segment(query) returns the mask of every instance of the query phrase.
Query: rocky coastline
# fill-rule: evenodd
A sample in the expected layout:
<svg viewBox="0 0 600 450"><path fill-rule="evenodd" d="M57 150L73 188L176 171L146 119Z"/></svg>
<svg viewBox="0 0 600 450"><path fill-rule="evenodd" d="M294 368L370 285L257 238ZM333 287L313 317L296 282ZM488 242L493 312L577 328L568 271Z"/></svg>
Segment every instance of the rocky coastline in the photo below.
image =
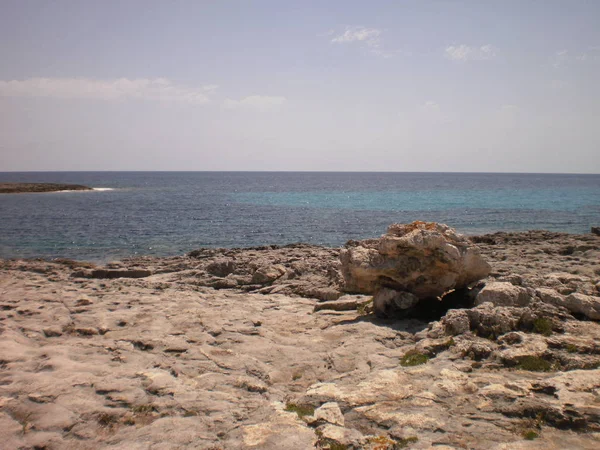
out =
<svg viewBox="0 0 600 450"><path fill-rule="evenodd" d="M83 185L72 184L50 183L12 183L0 182L0 194L31 193L59 192L60 191L89 191L94 189Z"/></svg>
<svg viewBox="0 0 600 450"><path fill-rule="evenodd" d="M393 225L382 238L350 242L341 249L301 244L240 249L200 249L183 256L166 258L138 257L101 266L68 260L0 260L0 437L6 448L86 449L109 448L147 449L178 448L219 449L529 449L600 448L600 236L533 231L466 237L441 224Z"/></svg>

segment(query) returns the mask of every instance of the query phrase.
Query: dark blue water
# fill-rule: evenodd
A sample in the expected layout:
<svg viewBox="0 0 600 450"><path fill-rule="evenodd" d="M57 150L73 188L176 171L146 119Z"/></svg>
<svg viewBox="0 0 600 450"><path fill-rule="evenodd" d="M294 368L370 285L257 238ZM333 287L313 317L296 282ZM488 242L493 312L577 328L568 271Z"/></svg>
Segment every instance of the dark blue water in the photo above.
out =
<svg viewBox="0 0 600 450"><path fill-rule="evenodd" d="M202 246L234 247L301 242L339 246L348 240L377 236L383 233L390 223L420 220L444 222L467 234L506 230L543 229L581 233L600 223L600 175L387 173L281 173L201 172L66 172L62 173L0 173L0 181L55 182L84 184L93 187L114 189L106 191L0 195L0 257L65 257L84 260L105 261L132 255L178 255Z"/></svg>

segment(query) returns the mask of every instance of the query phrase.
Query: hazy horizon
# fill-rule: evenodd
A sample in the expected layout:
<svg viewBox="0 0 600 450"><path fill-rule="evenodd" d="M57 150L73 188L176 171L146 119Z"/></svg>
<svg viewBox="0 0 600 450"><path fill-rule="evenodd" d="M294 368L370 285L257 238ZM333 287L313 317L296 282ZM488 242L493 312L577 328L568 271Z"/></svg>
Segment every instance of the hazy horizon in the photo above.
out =
<svg viewBox="0 0 600 450"><path fill-rule="evenodd" d="M9 170L0 172L1 173L104 173L102 172L111 173L178 173L351 173L375 174L379 173L400 174L417 174L421 173L426 174L433 174L437 173L444 174L489 174L522 175L589 175L591 176L600 175L600 173L584 172L520 172L498 171L396 171L374 170L370 171L350 170L157 170L114 170L109 169L105 170Z"/></svg>
<svg viewBox="0 0 600 450"><path fill-rule="evenodd" d="M100 171L365 172L600 174L600 48L600 2L547 1L543 2L408 1L404 2L308 1L297 4L276 1L168 2L132 0L123 2L4 0L0 10L0 172Z"/></svg>

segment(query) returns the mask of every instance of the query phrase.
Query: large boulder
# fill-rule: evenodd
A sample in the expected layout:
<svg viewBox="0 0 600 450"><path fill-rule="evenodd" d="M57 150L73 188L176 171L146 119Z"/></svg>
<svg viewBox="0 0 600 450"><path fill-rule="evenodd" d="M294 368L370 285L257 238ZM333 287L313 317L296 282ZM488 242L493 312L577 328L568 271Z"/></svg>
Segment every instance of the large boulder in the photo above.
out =
<svg viewBox="0 0 600 450"><path fill-rule="evenodd" d="M387 233L380 238L349 242L341 252L340 256L346 291L354 293L373 294L384 288L411 293L420 299L440 296L449 290L462 288L487 276L490 271L490 266L481 256L477 247L468 239L447 225L435 223L414 222L410 224L394 224L389 227Z"/></svg>

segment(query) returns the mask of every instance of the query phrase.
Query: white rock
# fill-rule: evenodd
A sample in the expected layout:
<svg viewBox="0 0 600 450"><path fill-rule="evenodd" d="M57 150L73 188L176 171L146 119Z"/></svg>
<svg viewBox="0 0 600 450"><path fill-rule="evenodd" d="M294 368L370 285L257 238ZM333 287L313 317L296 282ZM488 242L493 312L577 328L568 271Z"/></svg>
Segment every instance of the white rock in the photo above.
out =
<svg viewBox="0 0 600 450"><path fill-rule="evenodd" d="M481 256L478 248L465 237L446 225L436 223L414 222L410 224L394 224L389 227L387 233L380 238L361 241L342 250L340 256L346 291L371 294L384 287L412 293L420 298L437 297L452 289L464 287L472 282L483 278L489 274L490 266Z"/></svg>
<svg viewBox="0 0 600 450"><path fill-rule="evenodd" d="M495 306L527 306L531 301L531 297L526 289L507 282L493 282L488 284L480 291L475 300L475 305L480 305L484 303L491 303Z"/></svg>
<svg viewBox="0 0 600 450"><path fill-rule="evenodd" d="M334 425L344 426L344 417L337 403L335 402L327 402L317 409L315 410L314 415L315 420L319 421L320 420L327 422Z"/></svg>

